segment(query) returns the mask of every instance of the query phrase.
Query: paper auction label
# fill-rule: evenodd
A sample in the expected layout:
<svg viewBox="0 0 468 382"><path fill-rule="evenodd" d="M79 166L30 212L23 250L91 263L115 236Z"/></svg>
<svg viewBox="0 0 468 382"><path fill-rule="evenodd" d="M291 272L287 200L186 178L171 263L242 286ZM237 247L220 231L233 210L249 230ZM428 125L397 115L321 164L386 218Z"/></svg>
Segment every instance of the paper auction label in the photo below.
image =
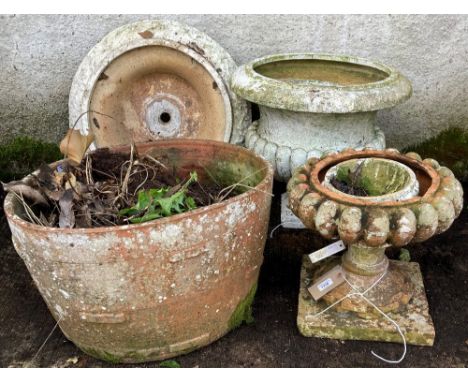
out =
<svg viewBox="0 0 468 382"><path fill-rule="evenodd" d="M320 249L308 255L312 263L315 263L328 257L345 249L346 249L346 247L342 240L340 240Z"/></svg>
<svg viewBox="0 0 468 382"><path fill-rule="evenodd" d="M323 275L312 285L308 289L313 298L317 301L323 296L338 286L342 284L345 280L343 275L343 271L341 265L337 265L329 271Z"/></svg>

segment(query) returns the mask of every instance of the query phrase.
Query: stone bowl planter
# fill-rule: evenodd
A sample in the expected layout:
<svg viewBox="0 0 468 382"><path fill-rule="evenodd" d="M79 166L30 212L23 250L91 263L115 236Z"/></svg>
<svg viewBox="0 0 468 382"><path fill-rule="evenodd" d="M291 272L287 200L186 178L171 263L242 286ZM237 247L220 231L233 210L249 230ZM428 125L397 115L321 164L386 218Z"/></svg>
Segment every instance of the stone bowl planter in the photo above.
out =
<svg viewBox="0 0 468 382"><path fill-rule="evenodd" d="M308 228L329 239L340 238L348 247L341 260L334 259L312 270L306 263L303 279L309 277L314 280L339 262L347 280L361 291L374 286L365 294L382 312L391 312L399 317L402 327L406 328L409 342L417 344L432 344L434 337L433 327L428 312L421 276L416 263L389 262L384 250L390 246L401 247L413 242L421 242L448 229L463 208L463 188L450 169L439 165L434 159L422 159L417 153L400 154L396 149L358 151L349 149L340 153L327 156L321 160L313 158L296 170L288 184L289 203L291 209ZM334 324L324 330L327 325L313 320L308 323L298 318L299 329L306 335L315 335L323 330L332 338L352 338L386 340L399 340L382 330L382 318L378 320L379 313L366 301L359 296L345 297L353 289L347 282L326 293L323 300L326 305L333 305L334 312L351 313L359 317L338 323L337 315L329 319ZM354 196L337 190L330 185L330 179L340 166L354 166L363 161L368 162L368 168L363 167L360 176L373 186L377 194L372 197ZM355 324L359 318L374 319L375 326L368 332L370 323ZM302 313L311 308L310 302L300 298ZM337 326L349 326L339 337L335 330Z"/></svg>
<svg viewBox="0 0 468 382"><path fill-rule="evenodd" d="M360 196L354 196L368 202L396 201L410 198L416 196L419 192L419 184L413 171L407 166L399 162L389 160L381 158L365 158L363 159L353 159L342 162L332 167L326 172L324 180L322 184L336 193L346 197L346 194L336 188L332 183L332 179L337 177L341 174L348 174L360 168L360 177L368 182L363 185L370 188L372 195Z"/></svg>
<svg viewBox="0 0 468 382"><path fill-rule="evenodd" d="M90 145L97 147L124 145L130 142L140 143L159 139L182 138L209 139L239 144L244 141L245 132L251 121L251 112L247 102L231 91L228 81L237 67L230 54L214 40L195 28L177 22L165 20L144 20L122 26L110 32L87 53L76 72L71 86L69 100L69 119L71 128L61 145L62 152L68 153L67 145L73 132L72 140L82 137L82 153Z"/></svg>
<svg viewBox="0 0 468 382"><path fill-rule="evenodd" d="M222 184L232 184L239 181L249 186L242 189L243 193L221 202L185 213L140 224L84 229L49 228L32 224L23 219L24 213L21 203L10 193L5 199L5 212L11 229L14 246L26 265L36 285L65 336L90 355L112 362L139 362L169 358L188 352L211 343L248 319L262 261L270 210L273 171L269 163L242 147L214 141L190 140L162 140L137 146L140 153L149 153L163 159L175 168L182 179L194 168L202 179L212 177ZM114 150L126 151L129 147L119 147Z"/></svg>
<svg viewBox="0 0 468 382"><path fill-rule="evenodd" d="M387 66L361 58L318 54L282 54L260 58L238 68L231 79L233 91L242 97L259 105L260 119L252 124L247 131L245 145L271 162L276 169L275 178L286 182L290 177L293 169L303 164L309 157L320 157L325 153L333 151L338 152L346 148L362 149L366 148L385 149L385 136L376 123L376 115L379 110L397 105L410 97L412 90L410 82L398 72Z"/></svg>

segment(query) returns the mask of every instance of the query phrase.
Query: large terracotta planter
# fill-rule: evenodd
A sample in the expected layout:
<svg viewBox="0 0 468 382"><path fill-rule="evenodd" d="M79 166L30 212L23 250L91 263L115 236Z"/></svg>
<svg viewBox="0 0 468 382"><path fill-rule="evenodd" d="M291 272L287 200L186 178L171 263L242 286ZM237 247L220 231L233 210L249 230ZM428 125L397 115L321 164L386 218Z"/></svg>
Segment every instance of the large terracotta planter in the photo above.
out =
<svg viewBox="0 0 468 382"><path fill-rule="evenodd" d="M223 183L242 181L250 186L241 194L222 202L171 217L134 225L86 229L70 229L50 228L34 225L24 220L22 205L10 194L5 199L5 212L11 229L14 246L25 263L35 283L64 334L84 351L96 357L115 362L138 362L168 358L191 351L214 341L247 319L262 262L270 210L273 170L267 162L244 148L219 142L194 140L166 140L138 145L138 150L162 157L179 171L179 176L184 176L195 168L202 179L209 174ZM115 150L129 150L121 147Z"/></svg>
<svg viewBox="0 0 468 382"><path fill-rule="evenodd" d="M397 71L387 66L363 58L306 53L274 55L260 58L238 68L232 77L232 89L240 96L259 105L260 119L252 124L247 131L245 145L271 162L276 170L275 176L278 180L287 181L295 168L303 164L309 157L321 157L324 153L351 148L358 149L369 148L380 149L385 148L385 136L376 121L377 112L382 109L392 107L409 98L412 90L410 82Z"/></svg>

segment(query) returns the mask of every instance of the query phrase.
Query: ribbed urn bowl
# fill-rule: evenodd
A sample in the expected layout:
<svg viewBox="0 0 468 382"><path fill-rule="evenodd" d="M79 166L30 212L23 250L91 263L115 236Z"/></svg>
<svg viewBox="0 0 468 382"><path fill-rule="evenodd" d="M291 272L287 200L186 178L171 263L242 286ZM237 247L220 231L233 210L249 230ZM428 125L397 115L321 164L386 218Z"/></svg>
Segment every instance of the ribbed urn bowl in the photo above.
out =
<svg viewBox="0 0 468 382"><path fill-rule="evenodd" d="M463 188L448 167L441 166L433 159L423 159L416 153L400 154L396 149L358 151L349 149L339 153L326 156L322 159L309 159L304 165L297 168L288 184L289 204L293 213L299 217L306 227L315 231L327 239L341 239L349 247L342 259L342 266L348 278L354 285L366 288L382 277L378 285L369 292L369 296L384 311L396 310L407 304L412 296L412 287L407 276L390 266L384 250L390 246L402 247L412 242L421 242L448 229L463 208ZM369 313L362 300L358 298L349 298L336 306L337 310L353 311L364 316ZM345 283L323 296L329 305L349 293L349 285ZM369 195L355 195L348 189L343 190L340 184L349 184L353 181L352 188L368 190Z"/></svg>
<svg viewBox="0 0 468 382"><path fill-rule="evenodd" d="M411 97L412 90L410 82L396 70L387 66L364 58L307 53L273 55L260 58L238 68L232 77L231 86L234 92L244 98L259 105L260 119L252 124L247 131L245 145L271 162L276 169L275 178L287 182L295 168L303 164L311 157L320 157L325 153L332 151L340 152L346 148L362 149L366 148L381 149L385 148L385 136L376 121L377 112L382 109L393 107Z"/></svg>

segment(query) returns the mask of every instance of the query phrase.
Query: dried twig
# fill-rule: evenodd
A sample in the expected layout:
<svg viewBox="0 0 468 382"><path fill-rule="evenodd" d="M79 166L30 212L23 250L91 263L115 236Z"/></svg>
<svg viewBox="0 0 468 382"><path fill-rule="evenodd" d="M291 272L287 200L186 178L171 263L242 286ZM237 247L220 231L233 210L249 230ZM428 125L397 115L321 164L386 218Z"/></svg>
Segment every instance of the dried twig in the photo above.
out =
<svg viewBox="0 0 468 382"><path fill-rule="evenodd" d="M249 189L253 189L257 191L262 192L268 195L274 196L272 193L261 190L255 187L253 187L241 182L251 177L261 171L265 170L267 168L262 168L242 178L237 182L222 189L218 194L217 202L220 202L227 198L232 191L235 190L236 187L240 186L245 187ZM225 191L229 191L228 192L221 197L221 196Z"/></svg>
<svg viewBox="0 0 468 382"><path fill-rule="evenodd" d="M143 159L148 159L152 161L158 165L164 168L165 169L167 169L167 167L161 162L155 159L155 158L148 154L145 154L143 157Z"/></svg>
<svg viewBox="0 0 468 382"><path fill-rule="evenodd" d="M9 192L13 192L11 193L22 203L24 210L30 221L32 223L44 226L40 218L39 219L24 199L22 195L17 193L14 191L10 190Z"/></svg>
<svg viewBox="0 0 468 382"><path fill-rule="evenodd" d="M92 176L92 160L90 155L87 155L86 158L85 175L86 173L86 183L89 185L94 183L94 180Z"/></svg>
<svg viewBox="0 0 468 382"><path fill-rule="evenodd" d="M134 160L134 144L132 141L130 152L130 157L129 161L127 161L129 164L123 182L122 180L121 189L121 194L125 196L128 192L128 183L130 176ZM125 165L122 165L121 169L123 169Z"/></svg>

